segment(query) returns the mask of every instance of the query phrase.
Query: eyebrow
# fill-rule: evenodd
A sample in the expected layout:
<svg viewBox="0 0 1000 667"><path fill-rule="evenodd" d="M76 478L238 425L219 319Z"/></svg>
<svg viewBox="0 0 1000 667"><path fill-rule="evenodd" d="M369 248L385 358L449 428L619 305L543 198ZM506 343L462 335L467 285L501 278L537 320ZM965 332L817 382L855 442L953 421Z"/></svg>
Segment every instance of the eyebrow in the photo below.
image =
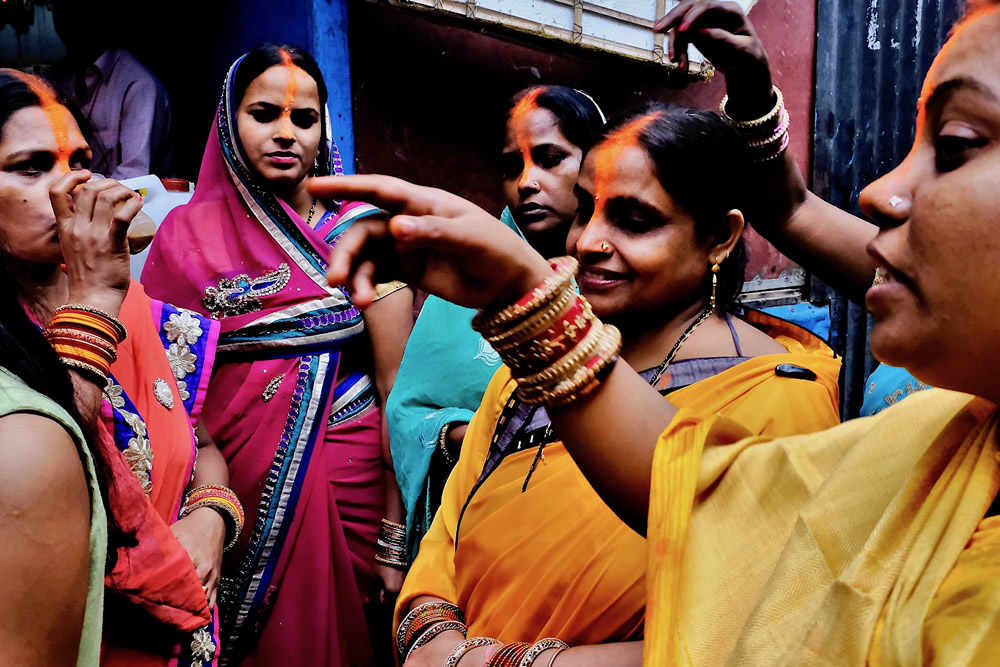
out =
<svg viewBox="0 0 1000 667"><path fill-rule="evenodd" d="M279 110L281 109L280 105L264 101L256 101L249 104L249 106L260 106L267 110ZM306 106L293 108L292 111L299 111L310 112L318 116L319 112L314 108Z"/></svg>
<svg viewBox="0 0 1000 667"><path fill-rule="evenodd" d="M971 77L957 77L938 84L926 99L922 101L923 108L927 110L939 108L945 104L955 95L964 90L975 92L995 103L1000 103L1000 99L990 87L976 79Z"/></svg>

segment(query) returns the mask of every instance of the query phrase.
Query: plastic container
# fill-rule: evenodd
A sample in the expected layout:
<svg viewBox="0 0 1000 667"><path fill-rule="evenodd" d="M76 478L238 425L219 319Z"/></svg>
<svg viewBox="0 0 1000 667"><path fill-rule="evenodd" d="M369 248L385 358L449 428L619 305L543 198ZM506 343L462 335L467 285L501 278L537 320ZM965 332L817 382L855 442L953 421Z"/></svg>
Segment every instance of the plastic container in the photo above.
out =
<svg viewBox="0 0 1000 667"><path fill-rule="evenodd" d="M155 175L148 175L119 181L124 185L140 193L144 201L142 211L150 217L158 228L166 216L173 208L185 204L191 199L194 189L194 184L183 179L161 179ZM131 274L134 279L139 280L149 251L148 247L131 258Z"/></svg>

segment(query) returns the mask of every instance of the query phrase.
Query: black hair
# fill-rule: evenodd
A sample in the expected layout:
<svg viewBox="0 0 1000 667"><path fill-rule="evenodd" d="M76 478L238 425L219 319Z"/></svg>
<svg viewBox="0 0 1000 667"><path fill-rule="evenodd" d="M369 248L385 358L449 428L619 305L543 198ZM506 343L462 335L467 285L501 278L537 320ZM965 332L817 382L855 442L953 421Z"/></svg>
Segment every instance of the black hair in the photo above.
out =
<svg viewBox="0 0 1000 667"><path fill-rule="evenodd" d="M111 572L117 560L118 549L136 544L134 535L126 533L120 526L112 509L111 492L109 487L112 471L109 455L98 443L94 430L95 425L86 423L81 419L75 404L73 385L65 367L40 331L30 319L21 300L25 295L25 289L19 284L10 270L13 260L0 249L0 365L23 381L27 386L52 400L65 410L81 428L85 438L85 445L91 453L95 464L96 478L107 516L108 530L108 549L105 572ZM0 69L0 137L9 118L20 109L42 105L41 100L27 83L10 72Z"/></svg>
<svg viewBox="0 0 1000 667"><path fill-rule="evenodd" d="M746 212L749 201L748 184L752 165L745 142L730 125L715 113L656 103L652 103L618 117L610 123L602 139L635 120L652 114L656 117L639 131L638 140L655 166L661 186L693 219L696 233L700 239L715 243L730 236L725 214L734 209ZM719 267L716 305L720 310L731 309L742 289L748 257L742 236ZM706 266L706 294L710 291L711 274Z"/></svg>
<svg viewBox="0 0 1000 667"><path fill-rule="evenodd" d="M511 99L506 118L509 122L511 114L520 101L535 91L539 91L534 101L536 105L549 111L555 115L559 129L569 142L580 148L585 154L600 136L605 123L603 115L596 102L588 95L579 90L563 86L555 86L543 85L526 88L515 94Z"/></svg>
<svg viewBox="0 0 1000 667"><path fill-rule="evenodd" d="M327 88L318 64L308 52L297 46L284 44L280 45L268 43L256 46L244 56L237 70L234 81L233 88L235 103L239 104L251 82L271 67L284 64L283 52L287 53L293 63L302 69L314 79L317 85L321 106L326 104L328 93Z"/></svg>

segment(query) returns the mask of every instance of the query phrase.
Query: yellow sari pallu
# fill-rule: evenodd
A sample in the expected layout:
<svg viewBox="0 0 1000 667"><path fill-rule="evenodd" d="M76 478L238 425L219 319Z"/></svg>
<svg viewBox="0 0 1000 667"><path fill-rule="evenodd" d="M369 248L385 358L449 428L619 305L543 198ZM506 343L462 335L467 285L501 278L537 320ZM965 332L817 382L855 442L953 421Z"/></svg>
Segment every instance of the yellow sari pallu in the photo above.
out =
<svg viewBox="0 0 1000 667"><path fill-rule="evenodd" d="M655 455L649 521L649 593L644 665L876 665L895 666L1000 664L1000 520L983 518L1000 487L997 407L984 400L944 390L930 390L874 417L855 420L824 432L773 441L750 436L745 429L719 416L706 419L684 409L660 438Z"/></svg>
<svg viewBox="0 0 1000 667"><path fill-rule="evenodd" d="M488 386L481 406L469 426L459 461L447 482L439 510L406 579L395 610L397 626L413 600L423 594L451 601L463 609L471 636L485 635L505 641L534 641L547 636L559 637L573 646L640 639L644 632L646 593L646 543L608 509L577 468L561 442L547 444L524 486L538 451L537 444L504 456L498 465L491 444L510 413L515 383L503 366ZM722 372L668 394L671 402L740 421L749 432L779 436L821 430L837 423L839 360L820 342L782 325L772 330L790 353L748 359ZM775 369L785 363L814 372L816 380L780 376Z"/></svg>

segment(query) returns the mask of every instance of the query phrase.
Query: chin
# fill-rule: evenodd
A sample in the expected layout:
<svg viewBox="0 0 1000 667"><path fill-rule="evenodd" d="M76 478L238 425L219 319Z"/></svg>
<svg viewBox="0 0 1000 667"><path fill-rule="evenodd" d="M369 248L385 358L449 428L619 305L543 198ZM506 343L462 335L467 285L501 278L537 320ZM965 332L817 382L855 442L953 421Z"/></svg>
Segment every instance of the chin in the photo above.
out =
<svg viewBox="0 0 1000 667"><path fill-rule="evenodd" d="M927 354L921 349L927 346L922 344L917 328L904 326L890 320L876 320L870 336L869 344L872 355L879 361L891 366L909 369L917 368L927 361Z"/></svg>
<svg viewBox="0 0 1000 667"><path fill-rule="evenodd" d="M308 174L301 173L297 170L280 170L269 166L266 168L258 171L262 179L271 187L282 189L294 186L301 182Z"/></svg>

